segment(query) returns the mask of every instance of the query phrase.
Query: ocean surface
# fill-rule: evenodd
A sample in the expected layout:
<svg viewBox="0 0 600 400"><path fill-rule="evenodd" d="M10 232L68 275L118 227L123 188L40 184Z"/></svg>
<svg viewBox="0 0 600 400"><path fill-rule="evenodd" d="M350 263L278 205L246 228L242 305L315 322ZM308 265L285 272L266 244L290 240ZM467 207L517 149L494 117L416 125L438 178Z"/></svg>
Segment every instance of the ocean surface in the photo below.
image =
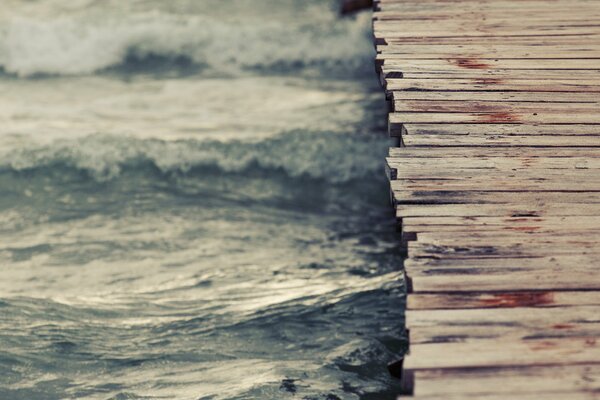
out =
<svg viewBox="0 0 600 400"><path fill-rule="evenodd" d="M77 399L301 399L305 400L392 399L399 385L387 372L386 363L397 358L406 346L402 335L404 291L400 273L402 259L382 164L389 144L385 134L385 103L374 72L369 12L340 19L336 0L1 0L0 21L0 400Z"/></svg>

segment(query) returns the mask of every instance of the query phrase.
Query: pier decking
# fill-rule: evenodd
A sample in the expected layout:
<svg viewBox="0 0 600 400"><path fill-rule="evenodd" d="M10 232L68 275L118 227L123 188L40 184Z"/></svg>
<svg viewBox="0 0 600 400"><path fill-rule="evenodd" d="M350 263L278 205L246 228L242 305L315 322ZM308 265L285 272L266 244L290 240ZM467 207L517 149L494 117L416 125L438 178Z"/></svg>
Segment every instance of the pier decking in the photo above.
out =
<svg viewBox="0 0 600 400"><path fill-rule="evenodd" d="M399 138L400 146L389 150L388 169L394 202L408 251L405 267L409 289L406 323L410 339L410 353L404 361L403 378L416 399L600 399L600 0L380 0L375 3L374 30L378 52L377 65L390 104L389 133Z"/></svg>

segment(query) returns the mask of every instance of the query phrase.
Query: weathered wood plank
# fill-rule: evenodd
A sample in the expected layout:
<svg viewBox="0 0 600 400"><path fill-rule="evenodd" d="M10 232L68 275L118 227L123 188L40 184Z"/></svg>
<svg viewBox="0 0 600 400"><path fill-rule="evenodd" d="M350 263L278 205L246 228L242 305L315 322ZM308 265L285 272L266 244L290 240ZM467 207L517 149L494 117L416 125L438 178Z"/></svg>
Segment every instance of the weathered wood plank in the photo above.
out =
<svg viewBox="0 0 600 400"><path fill-rule="evenodd" d="M595 93L600 92L600 79L591 79L582 81L567 79L539 80L504 78L498 79L490 77L488 78L448 79L411 79L407 78L399 79L387 79L386 89L389 91L486 91L515 92L536 92ZM495 121L488 121L492 123Z"/></svg>
<svg viewBox="0 0 600 400"><path fill-rule="evenodd" d="M432 343L451 343L464 342L473 339L524 340L549 338L547 339L578 337L600 337L600 318L597 306L573 306L569 307L551 307L537 308L535 311L528 307L522 307L483 309L408 310L406 314L406 326L410 331L410 345Z"/></svg>
<svg viewBox="0 0 600 400"><path fill-rule="evenodd" d="M558 182L553 180L549 181L542 178L532 177L518 181L510 178L502 179L498 179L495 186L486 186L489 182L485 177L469 179L468 182L459 180L439 180L405 179L392 181L391 186L395 197L398 193L405 192L446 191L454 191L452 192L475 190L493 192L571 192L576 193L584 191L600 193L600 184L598 181L599 177L590 177L586 184L577 181L567 180Z"/></svg>
<svg viewBox="0 0 600 400"><path fill-rule="evenodd" d="M393 147L389 149L389 156L394 157L407 158L411 157L415 158L446 157L456 157L465 159L472 158L495 158L528 157L532 158L543 157L556 157L560 158L567 157L577 157L596 158L600 157L600 151L597 149L581 148L577 147L560 149L531 147L532 148L508 149L470 148L457 147L451 148L395 148Z"/></svg>
<svg viewBox="0 0 600 400"><path fill-rule="evenodd" d="M423 27L418 30L405 31L395 30L390 30L383 28L374 30L375 37L383 37L393 39L409 39L417 37L422 38L434 38L458 36L462 38L467 38L490 37L489 28L484 26L482 31L461 31L460 27L454 27L450 26L444 27L441 26L436 28L435 25L428 29ZM600 31L600 26L592 24L588 26L583 24L579 26L553 26L550 24L535 25L531 24L526 26L507 25L497 30L493 37L501 37L526 36L524 35L537 36L530 33L536 28L542 30L544 35L563 35L567 36L582 35L597 35Z"/></svg>
<svg viewBox="0 0 600 400"><path fill-rule="evenodd" d="M581 82L587 80L595 80L598 76L598 70L544 70L522 69L517 70L497 69L489 69L485 70L479 69L445 70L430 69L414 70L406 70L393 66L383 65L378 67L378 70L383 87L387 88L387 79L411 79L415 80L424 79L444 79L448 80L469 79L475 82L497 82L503 80L531 80L551 82L558 79L562 81Z"/></svg>
<svg viewBox="0 0 600 400"><path fill-rule="evenodd" d="M564 70L562 71L570 70L574 73L578 70L587 70L600 71L600 60L592 58L565 58L557 59L539 58L535 59L527 58L479 58L465 57L438 59L405 59L401 57L389 57L378 55L377 59L383 61L385 66L397 68L399 71L408 72L429 71L433 70L440 71L488 70Z"/></svg>
<svg viewBox="0 0 600 400"><path fill-rule="evenodd" d="M445 399L449 396L462 396L476 398L489 395L513 399L522 399L524 395L532 399L546 399L541 390L557 399L572 399L572 393L587 393L587 397L582 398L592 399L594 392L600 391L600 365L571 365L567 366L540 366L521 368L516 367L504 368L427 370L415 371L416 383L414 393L416 399L422 396L436 396L440 399Z"/></svg>
<svg viewBox="0 0 600 400"><path fill-rule="evenodd" d="M589 240L600 240L600 233L597 231L583 230L579 232L570 229L556 232L549 236L543 232L531 231L530 232L509 230L502 232L495 231L483 232L445 232L441 231L431 232L422 232L418 235L421 241L435 243L448 243L454 241L462 240L466 243L483 243L488 242L497 238L496 242L500 244L524 242L530 243L535 243L541 241L548 242L569 240L570 235L572 240L586 242ZM514 218L520 215L513 215Z"/></svg>
<svg viewBox="0 0 600 400"><path fill-rule="evenodd" d="M519 180L517 179L494 177L490 176L487 180L485 177L478 177L467 180L469 181L459 179L455 180L443 180L405 179L392 181L391 186L394 193L402 191L433 191L431 190L460 191L477 190L495 192L509 191L514 192L530 192L534 191L543 192L559 191L572 192L600 192L600 176L587 175L584 182L575 181L566 179L562 181L552 180L546 180L542 177L527 177ZM494 185L490 185L490 178L496 178ZM575 175L576 178L581 178L581 175ZM567 173L564 178L568 178Z"/></svg>
<svg viewBox="0 0 600 400"><path fill-rule="evenodd" d="M414 147L420 147L433 146L442 147L453 146L478 147L482 146L495 147L526 147L537 146L554 147L558 148L571 146L588 147L600 147L600 136L582 135L559 135L553 136L531 135L501 135L485 134L479 135L475 134L467 135L428 135L430 134L417 135L406 133L400 135L403 145Z"/></svg>
<svg viewBox="0 0 600 400"><path fill-rule="evenodd" d="M597 269L585 267L574 269L571 264L561 266L557 268L549 268L525 269L521 268L494 270L490 268L484 273L479 269L469 268L453 271L445 271L441 268L429 269L423 269L407 268L407 272L411 282L413 293L462 292L530 291L534 290L543 291L592 290L600 290L600 279L596 276ZM576 262L577 257L572 257L572 262ZM597 256L592 257L597 260ZM569 272L564 271L568 268ZM590 262L589 258L586 262Z"/></svg>
<svg viewBox="0 0 600 400"><path fill-rule="evenodd" d="M442 101L432 100L398 100L394 102L394 111L398 113L414 113L418 112L431 113L462 113L471 114L478 113L493 114L504 113L508 114L533 113L537 113L541 115L552 114L567 114L571 113L586 114L591 114L600 113L600 103L580 103L573 101L568 103L562 102L536 102L484 101L462 100L446 100Z"/></svg>
<svg viewBox="0 0 600 400"><path fill-rule="evenodd" d="M467 190L440 190L438 188L431 190L396 190L392 191L394 204L510 204L514 202L552 202L572 204L579 204L596 203L600 202L600 197L597 192L544 192L502 191L480 190L475 189Z"/></svg>
<svg viewBox="0 0 600 400"><path fill-rule="evenodd" d="M458 45L454 44L444 45L410 44L399 43L388 45L377 45L377 50L380 55L379 59L402 59L406 60L419 59L477 58L539 58L543 59L580 58L600 58L600 44L576 45L552 45L544 46L522 45L506 45L486 46L473 44L469 45Z"/></svg>
<svg viewBox="0 0 600 400"><path fill-rule="evenodd" d="M489 259L495 259L503 257L537 257L567 255L578 255L583 253L589 255L600 256L600 249L597 249L597 241L592 242L568 241L546 243L542 241L535 243L493 244L491 241L480 245L467 243L453 244L435 244L423 243L419 240L418 242L412 241L408 243L408 255L415 259L435 257L443 257L446 259L458 259L463 260L467 258L476 258L483 263Z"/></svg>
<svg viewBox="0 0 600 400"><path fill-rule="evenodd" d="M497 111L477 111L475 108L473 111L460 113L424 111L418 112L394 112L389 115L389 122L393 130L393 125L412 123L469 124L485 124L492 123L517 124L526 123L530 124L539 123L570 124L578 123L581 124L600 124L600 113L593 110L580 110L574 109L571 115L568 110L561 111L556 109L547 111L529 111L525 108L513 111L510 111L498 106Z"/></svg>
<svg viewBox="0 0 600 400"><path fill-rule="evenodd" d="M505 292L473 293L447 293L425 294L418 293L412 294L407 298L407 310L428 310L467 309L480 308L484 309L493 308L538 307L564 307L589 305L600 306L600 291L536 291L530 292L526 291L516 292Z"/></svg>
<svg viewBox="0 0 600 400"><path fill-rule="evenodd" d="M566 172L563 170L595 170L600 168L600 158L574 157L539 157L516 156L512 157L500 157L444 158L440 157L416 158L407 157L401 158L390 157L386 160L389 167L395 169L398 174L406 177L424 173L433 174L442 173L440 174L454 173L459 174L467 172L505 172L527 170L532 171L539 170L555 172ZM586 171L590 174L596 171Z"/></svg>
<svg viewBox="0 0 600 400"><path fill-rule="evenodd" d="M548 338L523 340L480 340L476 339L463 342L418 344L410 347L410 356L405 361L405 368L410 369L427 369L493 367L535 366L573 364L600 364L600 342L597 337L570 337L572 338L549 339Z"/></svg>
<svg viewBox="0 0 600 400"><path fill-rule="evenodd" d="M495 329L501 326L532 329L541 329L545 327L551 327L555 329L570 329L563 324L587 324L593 330L600 328L600 316L597 312L597 306L547 307L534 310L524 305L520 307L486 309L482 308L473 309L419 310L407 311L406 324L409 329L420 327L436 329L443 327L456 326L462 329L469 327L474 329L478 327ZM555 328L555 322L562 325Z"/></svg>
<svg viewBox="0 0 600 400"><path fill-rule="evenodd" d="M390 135L399 137L404 148L391 150L385 167L391 182L391 192L408 257L404 264L409 288L407 320L412 348L404 367L415 370L415 399L588 399L600 397L600 352L597 340L600 334L600 276L596 262L600 256L600 117L600 3L593 0L420 0L379 0L375 4L374 29L377 46L376 66L392 111L388 119Z"/></svg>
<svg viewBox="0 0 600 400"><path fill-rule="evenodd" d="M599 275L590 272L596 271L594 260L598 257L594 254L580 253L582 254L562 255L552 255L528 257L512 257L508 256L499 258L490 258L486 259L478 257L442 257L410 258L405 261L405 269L420 273L426 271L432 275L450 272L464 273L470 270L479 270L486 273L502 272L503 273L511 270L542 271L558 270L574 265L569 272L581 271L588 271L592 275Z"/></svg>
<svg viewBox="0 0 600 400"><path fill-rule="evenodd" d="M375 36L378 43L383 44L383 43L393 45L397 43L404 44L423 44L430 45L434 44L441 45L457 44L462 45L484 45L493 46L510 44L515 45L549 46L552 45L582 45L597 44L600 35L594 34L565 35L561 34L537 33L505 35L467 36L449 33L444 36L422 36L417 35L410 37L396 38L379 35Z"/></svg>
<svg viewBox="0 0 600 400"><path fill-rule="evenodd" d="M571 103L571 102L597 104L598 102L598 95L594 93L580 92L582 93L558 93L536 92L502 92L498 91L490 92L479 91L475 92L459 91L395 91L391 93L393 101L412 100L446 101L445 100L464 101L525 102ZM548 124L539 124L549 129L554 125Z"/></svg>
<svg viewBox="0 0 600 400"><path fill-rule="evenodd" d="M510 394L508 397L512 399L527 400L598 400L600 396L595 392L568 391L552 392L542 392L543 388L542 388L536 393L518 393ZM508 394L476 394L472 395L460 393L461 394L447 394L439 396L420 395L414 396L405 396L401 395L397 398L401 399L410 398L416 400L463 400L467 399L478 400L506 400Z"/></svg>

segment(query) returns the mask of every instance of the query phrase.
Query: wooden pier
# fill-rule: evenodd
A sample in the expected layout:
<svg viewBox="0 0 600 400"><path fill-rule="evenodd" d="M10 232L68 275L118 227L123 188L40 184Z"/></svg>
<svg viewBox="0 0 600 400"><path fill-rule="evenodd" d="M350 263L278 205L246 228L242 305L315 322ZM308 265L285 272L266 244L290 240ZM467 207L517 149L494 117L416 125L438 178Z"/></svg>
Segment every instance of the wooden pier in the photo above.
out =
<svg viewBox="0 0 600 400"><path fill-rule="evenodd" d="M374 24L378 70L390 104L389 133L399 139L400 147L389 149L388 170L393 198L408 254L405 265L409 293L406 320L410 343L409 353L403 363L402 379L415 399L503 399L560 400L600 399L600 0L380 0L375 2Z"/></svg>

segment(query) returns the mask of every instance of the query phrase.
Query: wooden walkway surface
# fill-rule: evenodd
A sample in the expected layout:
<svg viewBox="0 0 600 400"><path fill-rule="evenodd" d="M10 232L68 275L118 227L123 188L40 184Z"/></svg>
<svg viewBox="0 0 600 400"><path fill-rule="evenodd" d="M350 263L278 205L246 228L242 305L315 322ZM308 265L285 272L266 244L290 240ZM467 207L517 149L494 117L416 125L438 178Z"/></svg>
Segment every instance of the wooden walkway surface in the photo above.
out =
<svg viewBox="0 0 600 400"><path fill-rule="evenodd" d="M600 399L600 0L381 0L375 3L374 30L378 52L377 65L390 104L389 133L400 138L400 147L390 149L388 168L394 202L409 252L405 265L409 290L406 320L410 341L409 355L404 361L404 379L416 399L568 399Z"/></svg>

